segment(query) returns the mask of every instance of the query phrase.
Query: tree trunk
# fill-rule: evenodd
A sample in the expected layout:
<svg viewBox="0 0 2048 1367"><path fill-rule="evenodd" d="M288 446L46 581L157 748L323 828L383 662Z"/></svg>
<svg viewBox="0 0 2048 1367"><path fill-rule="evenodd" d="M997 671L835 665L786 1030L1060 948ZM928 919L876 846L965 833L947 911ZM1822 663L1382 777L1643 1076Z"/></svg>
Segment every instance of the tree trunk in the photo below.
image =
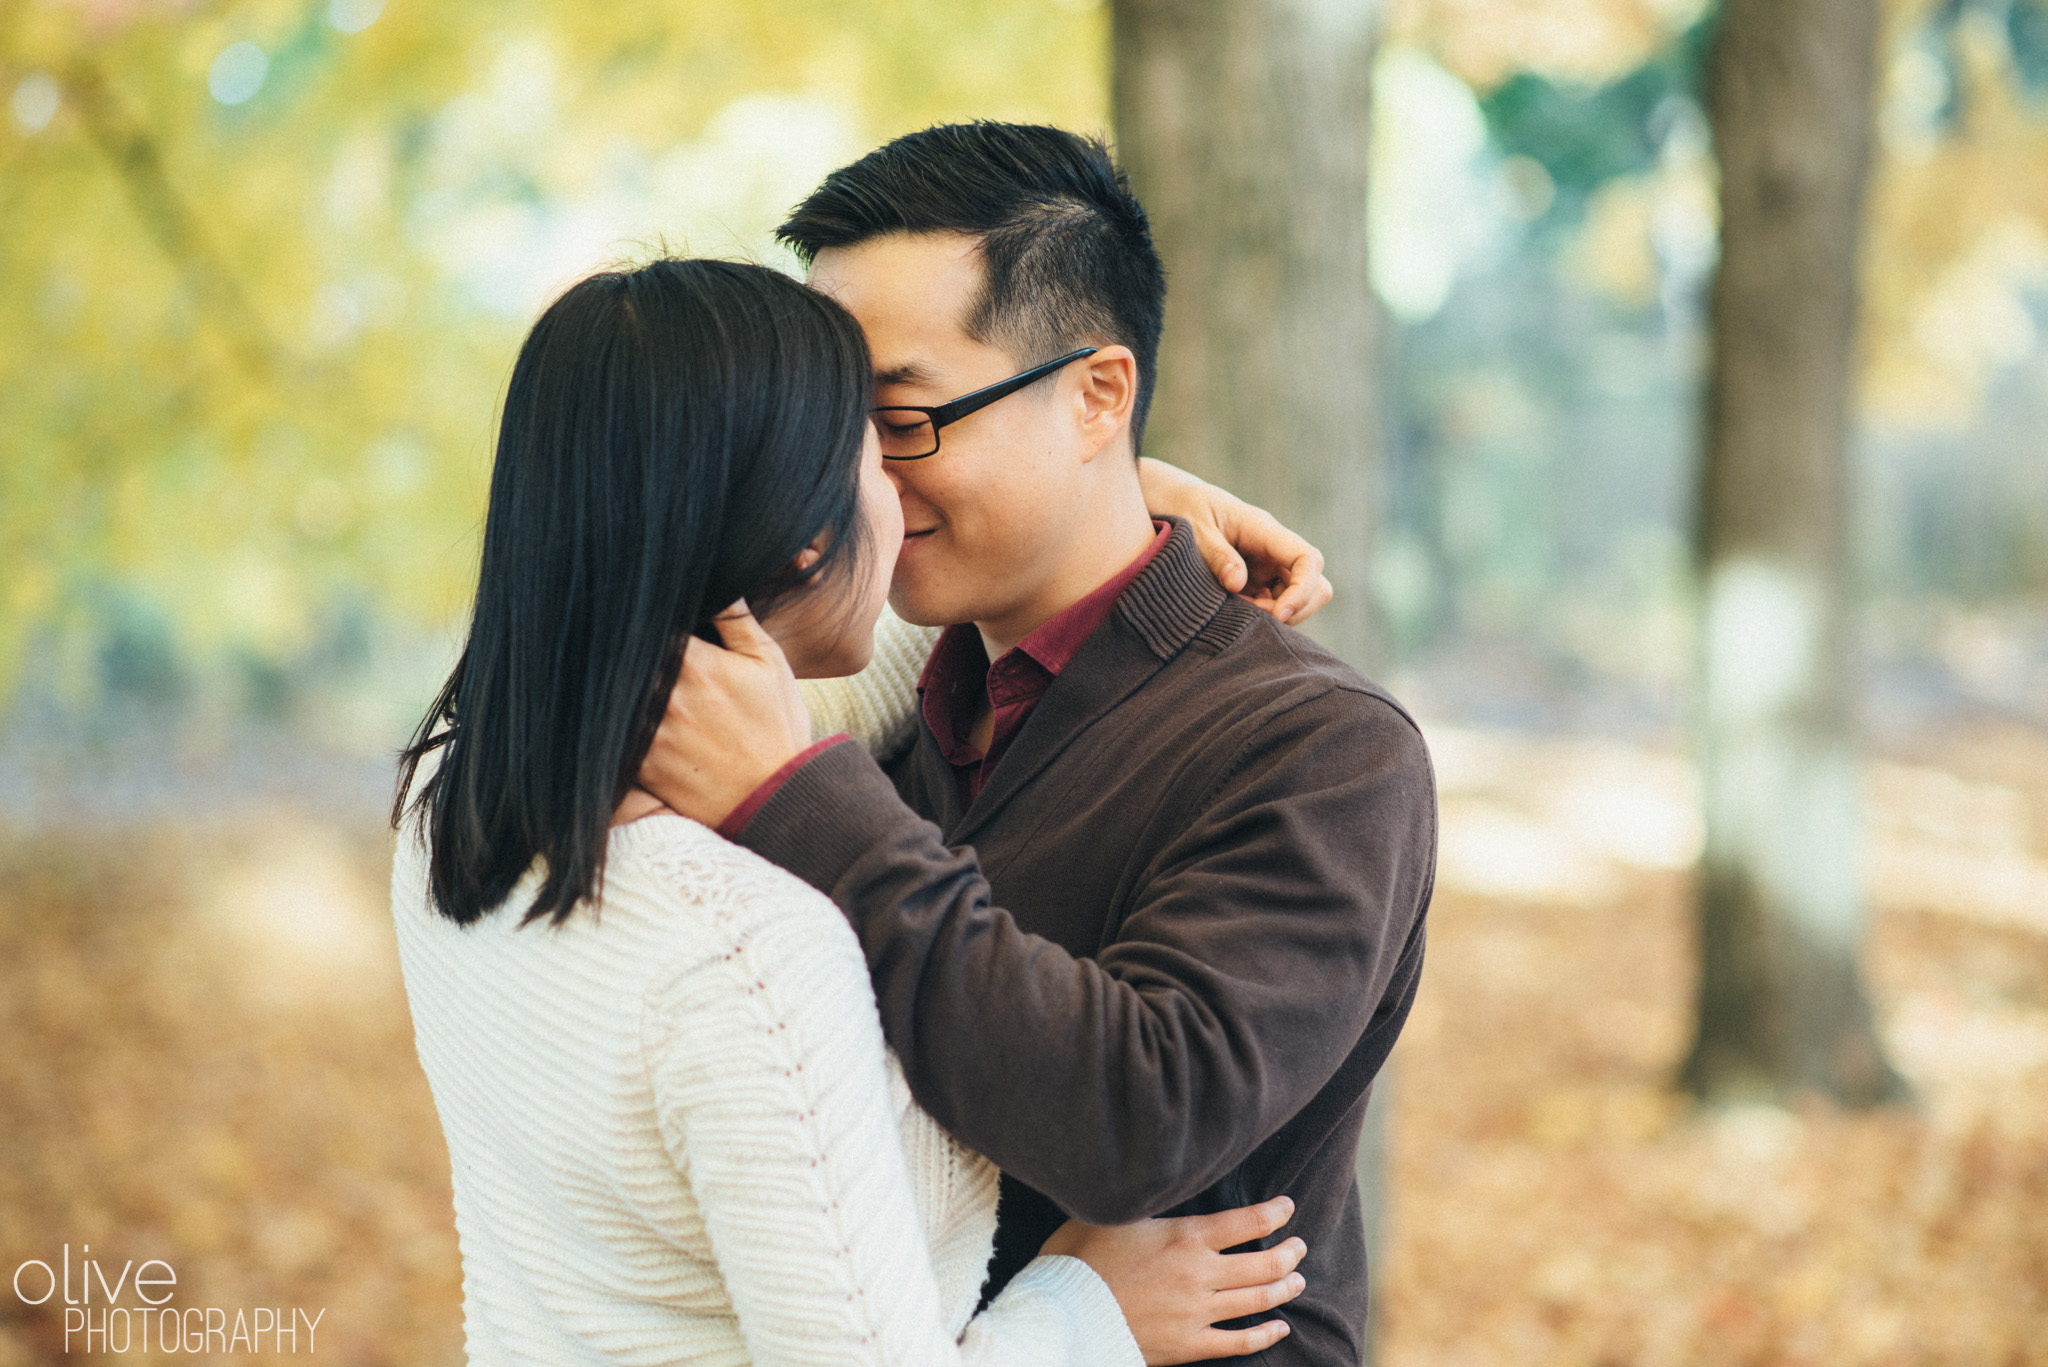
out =
<svg viewBox="0 0 2048 1367"><path fill-rule="evenodd" d="M1373 360L1376 308L1366 268L1366 207L1371 72L1380 19L1378 0L1114 0L1114 98L1118 155L1148 213L1169 280L1167 319L1145 448L1267 508L1323 548L1337 596L1308 629L1339 656L1362 667L1376 655L1367 575L1380 418ZM1390 1082L1384 1075L1368 1109L1358 1168L1370 1266L1379 1264Z"/></svg>
<svg viewBox="0 0 2048 1367"><path fill-rule="evenodd" d="M1323 548L1337 597L1310 629L1354 665L1366 662L1371 646L1367 561L1379 414L1372 361L1375 309L1367 273L1365 206L1372 60L1378 32L1379 0L1114 0L1114 102L1118 154L1148 212L1169 278L1167 320L1145 449L1264 506Z"/></svg>
<svg viewBox="0 0 2048 1367"><path fill-rule="evenodd" d="M1700 910L1701 965L1696 1042L1682 1072L1685 1084L1708 1101L1775 1100L1814 1089L1855 1105L1896 1098L1904 1089L1881 1051L1858 970L1864 923L1859 778L1853 706L1847 561L1847 432L1856 335L1858 251L1871 142L1873 73L1878 29L1877 0L1726 0L1710 69L1710 109L1722 177L1722 255L1712 294L1713 347L1699 521L1703 584L1701 757L1707 828Z"/></svg>

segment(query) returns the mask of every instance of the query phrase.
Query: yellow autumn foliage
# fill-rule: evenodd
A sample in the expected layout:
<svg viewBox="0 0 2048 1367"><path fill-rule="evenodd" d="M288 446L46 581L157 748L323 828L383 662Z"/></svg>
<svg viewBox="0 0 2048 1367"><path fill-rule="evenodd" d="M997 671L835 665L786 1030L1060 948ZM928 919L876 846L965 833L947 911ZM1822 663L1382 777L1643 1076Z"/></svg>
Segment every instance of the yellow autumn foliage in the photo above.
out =
<svg viewBox="0 0 2048 1367"><path fill-rule="evenodd" d="M80 631L112 594L139 597L171 620L185 649L282 657L305 646L319 613L354 598L421 623L447 620L468 591L495 402L523 328L549 292L596 265L655 245L766 255L771 226L823 171L881 139L935 120L999 116L1101 127L1105 117L1106 14L1089 3L889 0L852 7L811 0L624 0L600 6L400 0L257 0L188 6L141 0L9 0L0 14L0 333L0 548L0 696L19 667L31 632L70 650L55 667L84 682L93 633Z"/></svg>

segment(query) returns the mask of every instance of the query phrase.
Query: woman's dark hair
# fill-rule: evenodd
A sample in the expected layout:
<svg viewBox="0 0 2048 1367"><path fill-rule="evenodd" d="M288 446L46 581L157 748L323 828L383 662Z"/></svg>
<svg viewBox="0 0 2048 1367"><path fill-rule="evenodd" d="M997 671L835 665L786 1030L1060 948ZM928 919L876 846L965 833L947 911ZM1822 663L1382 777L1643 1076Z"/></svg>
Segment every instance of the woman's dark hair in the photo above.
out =
<svg viewBox="0 0 2048 1367"><path fill-rule="evenodd" d="M522 347L510 380L496 449L472 624L458 663L402 756L392 822L402 826L418 765L437 749L442 759L413 802L431 849L430 892L442 914L468 925L505 900L539 855L546 877L523 920L562 920L601 886L609 822L651 743L690 633L709 635L711 617L742 595L764 620L784 594L829 572L847 572L865 552L859 508L860 463L872 378L864 337L853 319L829 299L766 267L717 261L665 259L581 281L545 310ZM791 562L824 532L824 555L800 574Z"/></svg>

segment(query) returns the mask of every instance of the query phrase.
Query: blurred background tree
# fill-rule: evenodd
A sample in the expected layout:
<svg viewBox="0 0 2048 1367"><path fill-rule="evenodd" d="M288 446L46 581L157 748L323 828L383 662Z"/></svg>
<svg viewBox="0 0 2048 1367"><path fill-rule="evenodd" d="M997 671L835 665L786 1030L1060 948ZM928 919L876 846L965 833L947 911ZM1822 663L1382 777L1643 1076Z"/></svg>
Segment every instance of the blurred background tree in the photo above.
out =
<svg viewBox="0 0 2048 1367"><path fill-rule="evenodd" d="M1713 1101L1779 1101L1804 1088L1862 1105L1902 1097L1904 1087L1884 1056L1861 977L1866 908L1849 575L1848 431L1878 35L1877 0L1726 0L1713 42L1709 106L1721 181L1721 252L1712 292L1712 358L1705 413L1698 544L1704 584L1699 752L1706 821L1700 912L1701 962L1697 1034L1682 1074L1692 1090Z"/></svg>
<svg viewBox="0 0 2048 1367"><path fill-rule="evenodd" d="M1169 268L1169 308L1147 448L1258 503L1324 546L1337 599L1311 629L1347 659L1368 663L1370 598L1367 563L1382 414L1375 383L1377 308L1367 269L1367 174L1371 151L1371 77L1381 18L1378 4L1180 3L1122 0L1113 7L1113 97L1116 143Z"/></svg>
<svg viewBox="0 0 2048 1367"><path fill-rule="evenodd" d="M1381 322L1367 267L1368 168L1372 157L1371 78L1382 16L1377 2L1304 7L1288 0L1118 0L1113 7L1112 91L1117 151L1147 212L1169 275L1169 305L1146 447L1269 509L1323 547L1336 597L1308 630L1342 658L1378 674L1389 664L1372 627L1368 548L1376 538L1382 408L1374 341ZM1357 1163L1369 1263L1380 1260L1388 1113L1393 1085L1390 1068L1375 1082Z"/></svg>

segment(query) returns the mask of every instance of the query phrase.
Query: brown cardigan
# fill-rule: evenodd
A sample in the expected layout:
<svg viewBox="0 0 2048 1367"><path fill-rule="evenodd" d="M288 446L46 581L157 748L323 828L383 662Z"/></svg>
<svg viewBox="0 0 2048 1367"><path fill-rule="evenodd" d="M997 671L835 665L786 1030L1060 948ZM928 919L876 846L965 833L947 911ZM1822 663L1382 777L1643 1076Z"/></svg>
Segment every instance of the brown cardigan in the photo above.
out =
<svg viewBox="0 0 2048 1367"><path fill-rule="evenodd" d="M1354 1163L1367 1092L1405 1020L1417 986L1434 864L1436 809L1430 762L1416 725L1388 695L1310 641L1222 591L1182 523L1051 687L969 811L928 728L891 778L851 743L819 753L766 801L738 839L836 898L867 954L885 1031L922 1106L1006 1173L991 1295L1069 1213L1094 1224L1220 1210L1288 1193L1298 1208L1287 1230L1307 1241L1306 1292L1283 1311L1294 1331L1261 1361L1352 1366L1360 1359L1368 1289Z"/></svg>

